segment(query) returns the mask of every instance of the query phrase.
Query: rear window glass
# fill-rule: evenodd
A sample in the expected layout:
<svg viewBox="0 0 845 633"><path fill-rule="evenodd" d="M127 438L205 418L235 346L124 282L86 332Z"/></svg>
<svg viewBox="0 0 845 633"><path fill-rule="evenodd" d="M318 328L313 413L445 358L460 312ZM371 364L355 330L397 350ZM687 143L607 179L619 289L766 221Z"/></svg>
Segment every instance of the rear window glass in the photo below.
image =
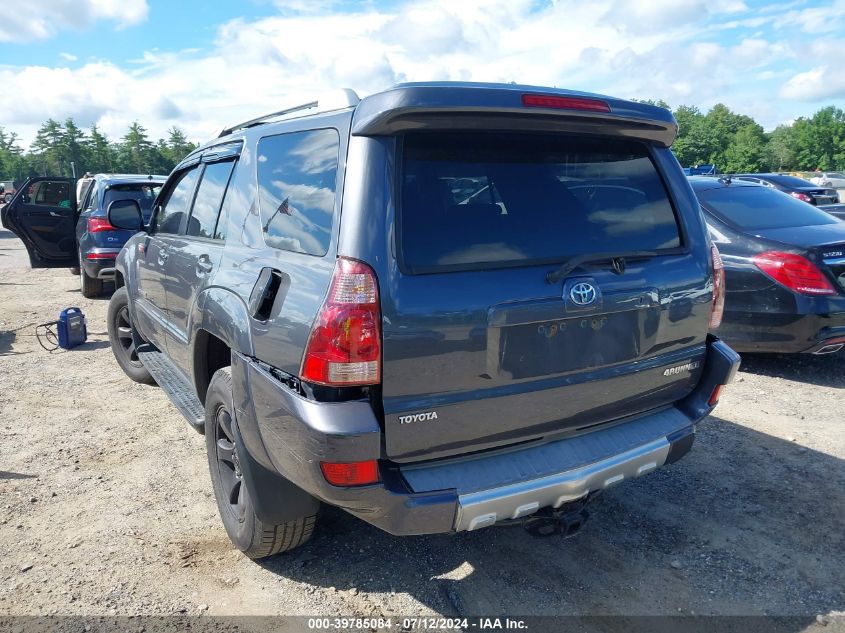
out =
<svg viewBox="0 0 845 633"><path fill-rule="evenodd" d="M785 193L764 187L743 186L739 187L723 187L698 191L697 194L705 209L743 229L750 230L830 224L839 222L835 218L807 203L796 199Z"/></svg>
<svg viewBox="0 0 845 633"><path fill-rule="evenodd" d="M793 176L784 176L779 175L775 176L765 176L764 179L784 187L797 188L816 186L813 183Z"/></svg>
<svg viewBox="0 0 845 633"><path fill-rule="evenodd" d="M162 183L150 183L136 184L119 184L110 186L106 191L104 195L103 208L107 210L110 203L116 200L127 199L132 199L138 202L145 218L148 218L151 212L153 203L161 188Z"/></svg>
<svg viewBox="0 0 845 633"><path fill-rule="evenodd" d="M333 129L310 130L262 138L258 146L258 178L261 222L267 245L280 249L321 256L326 254L330 242L334 210L340 135Z"/></svg>
<svg viewBox="0 0 845 633"><path fill-rule="evenodd" d="M560 261L583 253L667 249L681 246L678 225L664 186L644 146L636 142L485 132L461 134L420 133L407 135L404 140L401 183L400 248L403 266L410 272L425 272L434 270L523 265Z"/></svg>

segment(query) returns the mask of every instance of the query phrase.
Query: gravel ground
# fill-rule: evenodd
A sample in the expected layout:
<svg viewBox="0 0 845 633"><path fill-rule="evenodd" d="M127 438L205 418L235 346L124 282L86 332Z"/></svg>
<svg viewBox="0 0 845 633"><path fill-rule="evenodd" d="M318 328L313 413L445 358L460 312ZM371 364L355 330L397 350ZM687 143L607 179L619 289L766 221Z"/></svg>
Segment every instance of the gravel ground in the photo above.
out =
<svg viewBox="0 0 845 633"><path fill-rule="evenodd" d="M68 270L30 270L21 242L0 229L0 616L29 615L393 615L776 615L797 616L792 630L841 630L845 605L845 438L843 403L845 357L747 357L737 382L727 390L715 415L701 425L693 452L674 466L610 490L591 505L591 520L575 539L535 539L519 528L496 528L458 536L392 537L334 508L324 510L314 540L294 553L255 563L231 548L216 512L205 461L203 438L188 427L160 389L130 382L114 363L105 332L106 300L84 300ZM89 343L71 352L46 353L33 336L34 324L56 318L61 308L80 305L89 320Z"/></svg>

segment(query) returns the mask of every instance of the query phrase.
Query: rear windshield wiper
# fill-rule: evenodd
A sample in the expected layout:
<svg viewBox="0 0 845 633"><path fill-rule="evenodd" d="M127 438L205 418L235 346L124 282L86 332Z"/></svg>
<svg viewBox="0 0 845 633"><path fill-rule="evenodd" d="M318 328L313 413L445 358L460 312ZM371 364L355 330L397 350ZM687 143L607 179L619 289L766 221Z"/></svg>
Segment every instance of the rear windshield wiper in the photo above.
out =
<svg viewBox="0 0 845 633"><path fill-rule="evenodd" d="M550 284L558 282L578 267L584 264L608 261L612 262L613 271L619 274L624 273L627 259L634 259L651 258L660 254L655 251L619 251L621 252L597 253L586 254L573 257L562 264L557 270L550 272L546 275L546 282Z"/></svg>

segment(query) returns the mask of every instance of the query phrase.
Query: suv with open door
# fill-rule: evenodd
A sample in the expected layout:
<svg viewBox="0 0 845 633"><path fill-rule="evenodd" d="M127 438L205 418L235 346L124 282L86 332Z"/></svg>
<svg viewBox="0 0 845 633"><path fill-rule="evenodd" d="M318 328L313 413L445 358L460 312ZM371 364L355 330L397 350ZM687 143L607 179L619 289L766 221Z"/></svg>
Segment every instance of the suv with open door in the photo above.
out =
<svg viewBox="0 0 845 633"><path fill-rule="evenodd" d="M161 191L147 226L135 200L112 201L108 220L117 227L145 230L130 239L115 262L117 290L109 305L108 330L117 362L134 381L157 381L195 429L204 432L213 487L225 528L237 547L256 559L296 547L311 536L320 502L334 505L395 535L466 531L516 521L538 533L572 534L582 524L584 503L597 492L680 459L691 447L696 424L710 412L738 366L738 355L708 333L721 318L723 279L718 251L709 243L700 208L669 147L678 131L670 112L650 105L554 89L511 85L435 83L404 84L360 100L350 90L234 126L178 164Z"/></svg>
<svg viewBox="0 0 845 633"><path fill-rule="evenodd" d="M77 257L75 226L78 213L73 179L60 177L33 177L24 182L2 212L2 225L17 235L25 244L32 268L67 267L75 265Z"/></svg>

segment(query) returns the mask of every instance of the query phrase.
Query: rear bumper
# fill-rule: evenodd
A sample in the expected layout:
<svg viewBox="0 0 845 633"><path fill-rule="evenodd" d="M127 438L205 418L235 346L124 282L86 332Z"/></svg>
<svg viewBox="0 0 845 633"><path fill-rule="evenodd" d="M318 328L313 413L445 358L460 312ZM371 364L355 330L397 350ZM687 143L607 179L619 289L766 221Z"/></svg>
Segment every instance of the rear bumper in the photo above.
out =
<svg viewBox="0 0 845 633"><path fill-rule="evenodd" d="M119 248L94 248L82 252L82 265L86 273L89 277L107 280L114 278L116 258L121 249ZM96 259L88 259L89 254L93 255Z"/></svg>
<svg viewBox="0 0 845 633"><path fill-rule="evenodd" d="M320 461L351 462L382 458L382 433L369 402L317 403L301 397L277 379L272 370L238 354L233 358L238 424L244 444L256 460L322 501L342 508L389 533L400 535L440 533L477 529L503 520L526 516L543 507L556 506L641 475L680 458L691 448L695 424L713 409L708 402L716 386L731 382L739 364L739 356L723 343L714 339L709 345L703 375L695 390L675 405L576 436L473 456L401 467L382 460L380 484L353 488L338 488L325 482L319 467Z"/></svg>
<svg viewBox="0 0 845 633"><path fill-rule="evenodd" d="M830 341L845 337L845 302L840 299L831 299L818 308L831 312L779 313L725 313L722 324L718 332L719 336L728 341L733 348L740 352L781 353L816 353L826 347ZM808 300L808 309L822 301L818 299Z"/></svg>

